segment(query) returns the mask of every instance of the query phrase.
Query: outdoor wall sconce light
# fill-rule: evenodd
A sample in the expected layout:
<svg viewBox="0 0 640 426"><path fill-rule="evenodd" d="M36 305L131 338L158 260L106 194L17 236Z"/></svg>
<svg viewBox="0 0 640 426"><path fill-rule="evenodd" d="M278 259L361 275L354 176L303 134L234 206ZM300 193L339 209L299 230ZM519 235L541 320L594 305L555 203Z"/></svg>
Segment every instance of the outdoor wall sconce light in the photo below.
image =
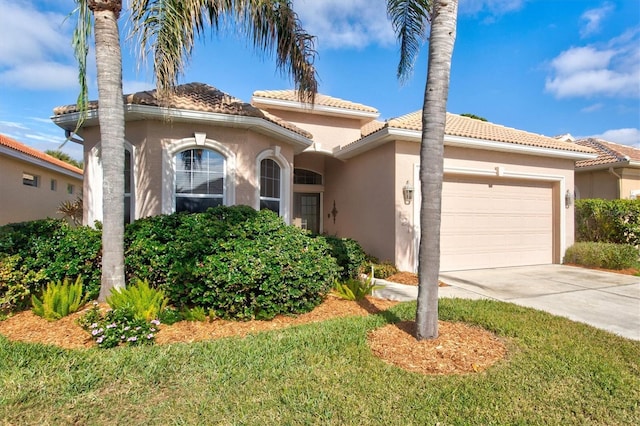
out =
<svg viewBox="0 0 640 426"><path fill-rule="evenodd" d="M565 208L570 208L573 202L573 194L569 191L571 190L567 190L565 194Z"/></svg>
<svg viewBox="0 0 640 426"><path fill-rule="evenodd" d="M410 205L413 198L414 187L410 184L408 180L407 180L406 184L403 186L402 191L404 202L405 205Z"/></svg>
<svg viewBox="0 0 640 426"><path fill-rule="evenodd" d="M333 207L330 213L330 214L333 218L333 223L335 224L336 217L338 213L338 209L337 211L335 200L333 202Z"/></svg>

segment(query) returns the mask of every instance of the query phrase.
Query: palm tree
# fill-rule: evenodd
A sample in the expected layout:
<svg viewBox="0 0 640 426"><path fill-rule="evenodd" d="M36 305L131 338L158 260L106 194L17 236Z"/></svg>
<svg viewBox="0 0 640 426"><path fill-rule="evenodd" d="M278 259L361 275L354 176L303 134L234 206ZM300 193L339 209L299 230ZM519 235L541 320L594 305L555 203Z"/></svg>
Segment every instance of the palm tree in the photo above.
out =
<svg viewBox="0 0 640 426"><path fill-rule="evenodd" d="M438 278L440 266L440 235L443 170L444 137L446 117L446 107L450 78L451 61L456 34L457 10L458 0L388 0L387 9L400 44L400 61L398 67L398 76L401 80L407 78L411 71L430 22L428 65L427 77L422 114L422 136L420 152L420 170L421 192L419 262L418 270L419 280L418 304L416 318L416 340L433 339L438 338Z"/></svg>
<svg viewBox="0 0 640 426"><path fill-rule="evenodd" d="M196 36L202 35L208 25L216 32L225 18L232 18L237 27L251 38L256 49L276 52L277 66L292 77L301 99L313 102L317 88L316 74L313 64L315 54L312 37L303 30L289 0L131 0L131 7L134 30L140 35L142 44L154 57L154 68L160 95L169 96L183 68L191 53ZM89 38L93 27L95 36L101 151L103 178L102 277L99 299L104 301L113 288L124 288L124 111L122 87L122 60L118 22L122 7L122 0L77 0L78 24L74 33L74 47L79 64L81 92L77 104L82 116L78 123L78 129L87 110L86 62Z"/></svg>

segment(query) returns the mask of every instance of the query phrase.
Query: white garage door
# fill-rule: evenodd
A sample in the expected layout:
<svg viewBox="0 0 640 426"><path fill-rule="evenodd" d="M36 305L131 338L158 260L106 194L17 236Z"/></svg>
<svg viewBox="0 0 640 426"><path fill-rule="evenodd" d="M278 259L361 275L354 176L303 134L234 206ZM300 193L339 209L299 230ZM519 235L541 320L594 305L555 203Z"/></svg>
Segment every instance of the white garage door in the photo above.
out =
<svg viewBox="0 0 640 426"><path fill-rule="evenodd" d="M551 183L539 182L510 181L486 178L456 178L446 177L443 186L443 195L441 237L441 271L483 268L545 264L553 263L553 203Z"/></svg>

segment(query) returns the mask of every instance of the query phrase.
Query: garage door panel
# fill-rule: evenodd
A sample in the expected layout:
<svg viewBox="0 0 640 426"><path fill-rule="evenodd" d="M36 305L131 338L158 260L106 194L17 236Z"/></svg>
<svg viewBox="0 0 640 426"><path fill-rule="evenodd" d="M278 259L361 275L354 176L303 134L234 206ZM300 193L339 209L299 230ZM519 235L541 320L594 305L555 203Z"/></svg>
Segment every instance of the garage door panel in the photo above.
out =
<svg viewBox="0 0 640 426"><path fill-rule="evenodd" d="M482 179L446 178L443 185L442 221L441 232L441 271L453 270L552 263L553 239L553 212L551 183L515 181L502 181L486 178Z"/></svg>

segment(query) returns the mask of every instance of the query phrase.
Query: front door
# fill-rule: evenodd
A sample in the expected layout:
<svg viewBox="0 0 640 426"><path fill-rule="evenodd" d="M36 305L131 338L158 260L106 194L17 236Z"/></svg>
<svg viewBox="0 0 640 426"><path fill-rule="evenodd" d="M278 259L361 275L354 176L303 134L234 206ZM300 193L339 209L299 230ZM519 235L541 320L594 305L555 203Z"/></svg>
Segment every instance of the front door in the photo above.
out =
<svg viewBox="0 0 640 426"><path fill-rule="evenodd" d="M294 213L293 218L301 218L301 227L315 233L320 233L320 193L294 193Z"/></svg>

